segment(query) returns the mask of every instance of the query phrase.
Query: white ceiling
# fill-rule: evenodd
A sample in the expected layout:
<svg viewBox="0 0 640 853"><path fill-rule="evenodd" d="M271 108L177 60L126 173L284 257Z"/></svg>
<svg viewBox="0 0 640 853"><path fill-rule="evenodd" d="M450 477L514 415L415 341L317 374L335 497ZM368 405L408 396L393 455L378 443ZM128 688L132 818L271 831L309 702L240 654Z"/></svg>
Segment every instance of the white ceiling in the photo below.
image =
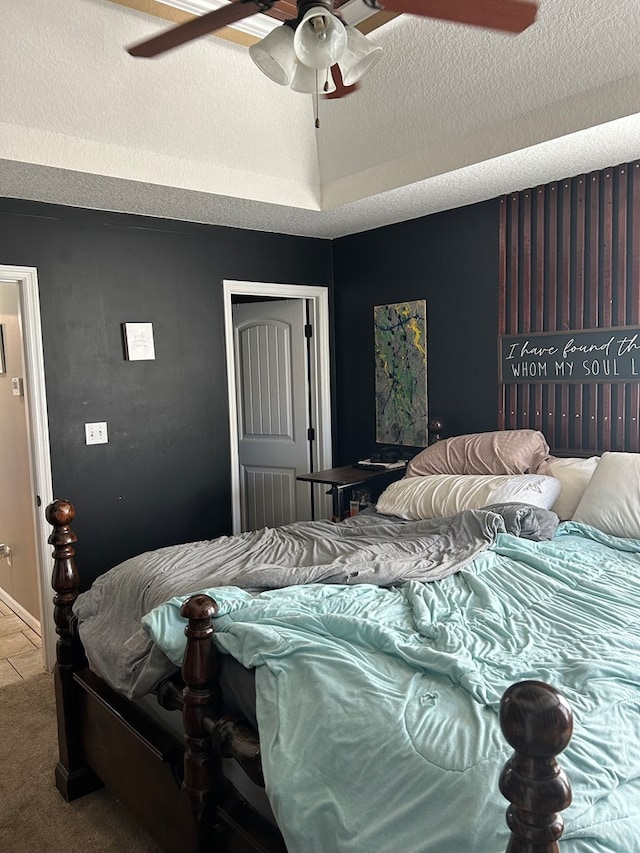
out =
<svg viewBox="0 0 640 853"><path fill-rule="evenodd" d="M286 233L332 238L494 197L502 193L640 158L640 5L637 0L541 0L537 23L517 37L403 14L368 35L385 49L382 58L349 98L320 102L320 130L314 128L312 98L273 84L252 63L246 47L218 37L202 38L153 60L133 59L123 48L167 27L167 21L103 0L0 0L0 195Z"/></svg>

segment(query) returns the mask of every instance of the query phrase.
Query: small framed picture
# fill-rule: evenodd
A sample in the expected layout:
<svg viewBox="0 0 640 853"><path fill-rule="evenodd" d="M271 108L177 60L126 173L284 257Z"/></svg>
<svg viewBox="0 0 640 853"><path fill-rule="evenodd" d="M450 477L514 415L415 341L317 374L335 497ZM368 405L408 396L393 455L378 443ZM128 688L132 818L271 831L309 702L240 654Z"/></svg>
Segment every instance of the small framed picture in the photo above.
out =
<svg viewBox="0 0 640 853"><path fill-rule="evenodd" d="M5 374L6 372L5 343L5 338L4 325L0 323L0 374Z"/></svg>
<svg viewBox="0 0 640 853"><path fill-rule="evenodd" d="M122 327L125 356L126 360L155 360L155 353L152 323L135 323L123 323Z"/></svg>

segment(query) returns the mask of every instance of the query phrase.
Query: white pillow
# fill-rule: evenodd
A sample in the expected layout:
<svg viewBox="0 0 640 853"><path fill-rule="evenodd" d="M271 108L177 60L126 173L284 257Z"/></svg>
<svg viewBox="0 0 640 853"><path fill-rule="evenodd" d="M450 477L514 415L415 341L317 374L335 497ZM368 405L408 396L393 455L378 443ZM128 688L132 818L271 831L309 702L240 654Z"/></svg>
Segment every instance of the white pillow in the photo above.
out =
<svg viewBox="0 0 640 853"><path fill-rule="evenodd" d="M382 493L376 505L376 510L381 513L398 516L407 519L426 519L450 516L466 509L477 509L491 504L512 502L523 503L546 509L550 509L560 493L561 482L553 477L541 475L463 475L445 474L410 477L394 482Z"/></svg>
<svg viewBox="0 0 640 853"><path fill-rule="evenodd" d="M604 452L589 482L582 498L573 516L574 521L585 523L611 535L627 538L640 539L640 453Z"/></svg>
<svg viewBox="0 0 640 853"><path fill-rule="evenodd" d="M597 466L600 457L594 456L587 458L567 458L551 457L540 465L536 473L557 477L561 484L561 490L560 495L552 508L562 522L572 518L577 507Z"/></svg>

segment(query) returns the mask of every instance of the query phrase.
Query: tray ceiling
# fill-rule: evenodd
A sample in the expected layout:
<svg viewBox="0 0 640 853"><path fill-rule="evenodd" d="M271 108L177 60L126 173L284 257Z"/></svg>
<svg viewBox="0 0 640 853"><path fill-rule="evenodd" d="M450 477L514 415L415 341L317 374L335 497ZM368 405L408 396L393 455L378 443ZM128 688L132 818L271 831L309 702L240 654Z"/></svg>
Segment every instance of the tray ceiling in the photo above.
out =
<svg viewBox="0 0 640 853"><path fill-rule="evenodd" d="M131 6L134 0L40 0L35 4L2 0L3 49L0 58L4 106L0 124L0 195L296 234L335 237L478 201L552 180L640 157L640 4L633 0L541 0L537 23L516 37L403 14L373 28L368 38L384 47L384 56L363 80L361 89L346 99L320 102L320 129L314 129L312 99L273 84L253 66L245 44L213 35L151 60L132 59L123 48L168 26L154 14ZM153 0L135 0L139 6L160 6ZM168 16L186 14L166 7Z"/></svg>

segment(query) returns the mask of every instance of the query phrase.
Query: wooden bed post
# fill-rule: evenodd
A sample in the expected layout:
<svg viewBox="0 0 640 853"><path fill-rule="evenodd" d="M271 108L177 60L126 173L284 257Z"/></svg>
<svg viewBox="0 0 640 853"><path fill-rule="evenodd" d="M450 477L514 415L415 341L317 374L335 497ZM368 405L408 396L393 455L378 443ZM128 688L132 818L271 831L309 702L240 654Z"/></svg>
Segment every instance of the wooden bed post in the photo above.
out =
<svg viewBox="0 0 640 853"><path fill-rule="evenodd" d="M502 697L500 708L500 723L505 738L516 751L503 768L499 782L501 792L510 802L507 812L507 821L512 834L506 853L559 853L558 843L564 828L564 821L558 813L571 804L571 788L566 775L556 761L556 756L566 748L571 737L573 725L572 711L563 696L550 686L539 681L524 681L511 686Z"/></svg>
<svg viewBox="0 0 640 853"><path fill-rule="evenodd" d="M57 709L59 758L55 771L56 786L68 802L102 786L102 782L87 765L84 759L80 737L81 726L78 694L74 680L74 672L86 665L85 655L81 645L71 631L72 607L78 595L79 576L74 559L75 552L73 546L77 538L69 526L75 515L74 507L68 500L56 500L46 508L45 516L54 529L48 540L53 547L54 567L52 577L52 586L56 594L54 598L54 619L58 636L56 654L57 660L54 670L54 683Z"/></svg>
<svg viewBox="0 0 640 853"><path fill-rule="evenodd" d="M216 810L222 794L224 781L221 757L213 747L210 727L205 726L205 718L219 704L220 698L217 682L218 668L211 620L218 610L217 604L208 595L200 594L191 597L182 605L181 615L190 621L185 629L188 642L182 668L182 676L185 686L182 694L185 753L183 788L188 794L196 827L197 848L199 853L211 848L211 836L217 823Z"/></svg>

